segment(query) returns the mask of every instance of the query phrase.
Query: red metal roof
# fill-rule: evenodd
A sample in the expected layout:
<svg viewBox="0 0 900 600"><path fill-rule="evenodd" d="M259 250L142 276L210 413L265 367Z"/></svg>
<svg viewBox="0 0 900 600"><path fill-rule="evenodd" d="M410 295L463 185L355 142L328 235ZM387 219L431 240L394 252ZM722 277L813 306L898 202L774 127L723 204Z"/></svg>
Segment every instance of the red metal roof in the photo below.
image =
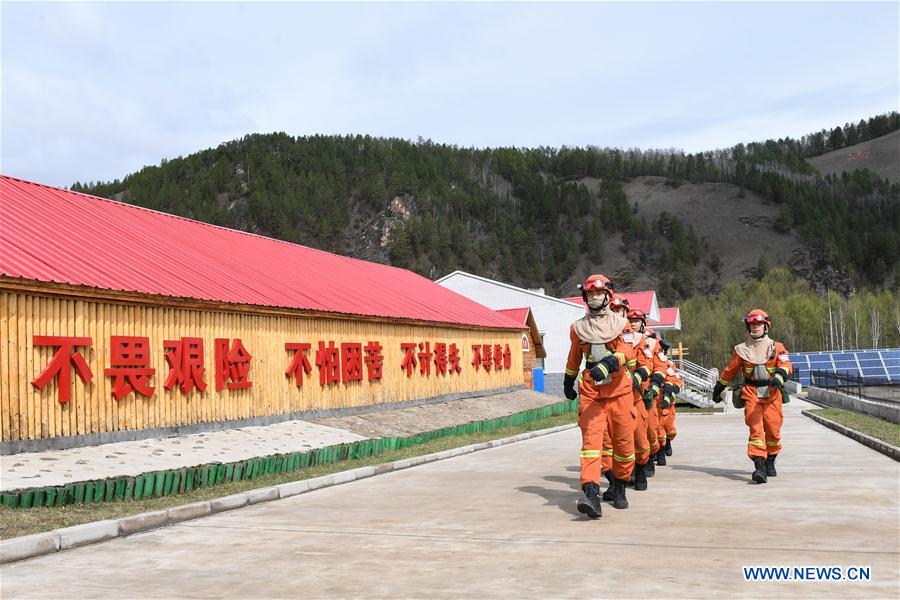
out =
<svg viewBox="0 0 900 600"><path fill-rule="evenodd" d="M495 311L504 315L524 327L527 327L527 319L530 308L527 307L523 308L499 309Z"/></svg>
<svg viewBox="0 0 900 600"><path fill-rule="evenodd" d="M660 319L657 321L648 320L648 326L653 327L673 327L677 324L679 315L679 308L675 307L668 307L664 308L660 308Z"/></svg>
<svg viewBox="0 0 900 600"><path fill-rule="evenodd" d="M408 270L337 255L315 249L182 218L147 209L0 175L0 275L173 297L394 318L400 318L498 328L521 328L520 324Z"/></svg>

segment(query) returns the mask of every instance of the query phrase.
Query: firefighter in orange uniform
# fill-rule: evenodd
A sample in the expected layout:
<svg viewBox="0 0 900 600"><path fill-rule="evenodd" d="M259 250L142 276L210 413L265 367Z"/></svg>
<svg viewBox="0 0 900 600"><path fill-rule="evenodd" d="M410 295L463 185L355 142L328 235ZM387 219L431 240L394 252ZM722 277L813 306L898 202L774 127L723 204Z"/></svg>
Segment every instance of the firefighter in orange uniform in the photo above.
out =
<svg viewBox="0 0 900 600"><path fill-rule="evenodd" d="M639 329L635 327L630 317L633 313L629 309L627 300L615 298L610 305L612 311L628 319L628 324L622 336L624 341L632 344L635 358L629 361L628 365L633 377L632 387L634 408L636 415L634 434L635 462L633 473L633 481L635 490L640 491L646 490L648 486L645 468L649 458L650 446L647 434L647 422L648 416L642 393L642 387L646 382L649 386L649 380L652 373L653 363L652 358L648 358L643 351L645 341L642 332L642 322L638 321ZM611 499L604 493L604 500Z"/></svg>
<svg viewBox="0 0 900 600"><path fill-rule="evenodd" d="M665 456L672 456L672 442L676 436L675 419L676 411L675 404L676 398L683 388L684 383L678 376L678 371L676 365L667 355L668 351L671 347L665 340L660 340L660 348L666 355L666 377L660 401L660 426L665 442L664 446L657 453L657 462L661 453L663 457L663 464L665 464Z"/></svg>
<svg viewBox="0 0 900 600"><path fill-rule="evenodd" d="M781 437L781 427L783 422L782 401L782 389L792 370L788 352L784 345L769 338L768 334L771 327L771 319L765 311L755 308L743 319L749 333L747 341L734 347L731 359L723 371L713 391L713 401L720 402L722 393L730 382L740 373L743 377L740 399L744 402L745 422L749 428L748 455L754 464L753 480L758 483L766 483L768 477L776 476L775 461L782 448Z"/></svg>
<svg viewBox="0 0 900 600"><path fill-rule="evenodd" d="M578 511L592 518L599 518L602 513L599 487L604 433L609 427L613 450L614 507L624 509L628 507L624 489L634 467L634 425L636 416L633 405L632 376L627 363L635 358L633 345L622 338L628 321L608 309L613 296L613 287L604 275L590 275L581 286L582 296L588 306L588 313L570 326L570 345L564 381L564 391L567 398L572 399L579 396L579 426L582 432L581 467L581 486L583 493L577 504ZM583 377L576 393L575 384L580 369ZM586 363L582 371L582 360Z"/></svg>
<svg viewBox="0 0 900 600"><path fill-rule="evenodd" d="M645 469L651 478L655 473L655 465L661 455L660 466L666 466L665 454L660 455L659 451L665 444L665 437L664 428L660 428L660 419L658 398L663 391L666 377L667 366L665 354L661 352L658 335L652 328L646 328L645 333L646 343L644 349L645 355L652 357L653 362L652 375L643 393L643 397L648 413L648 439L650 443L650 459Z"/></svg>

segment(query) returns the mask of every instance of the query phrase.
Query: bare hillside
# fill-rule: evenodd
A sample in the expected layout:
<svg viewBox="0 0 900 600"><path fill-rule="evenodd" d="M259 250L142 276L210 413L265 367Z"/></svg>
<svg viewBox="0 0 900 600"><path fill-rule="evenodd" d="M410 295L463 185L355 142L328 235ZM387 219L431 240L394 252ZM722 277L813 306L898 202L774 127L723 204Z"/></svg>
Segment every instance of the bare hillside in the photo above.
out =
<svg viewBox="0 0 900 600"><path fill-rule="evenodd" d="M900 182L900 129L887 135L855 145L807 159L808 162L823 174L837 174L866 168L889 180L893 183Z"/></svg>
<svg viewBox="0 0 900 600"><path fill-rule="evenodd" d="M812 275L812 263L809 250L795 234L779 234L774 230L773 223L777 213L777 206L754 194L735 185L718 183L682 184L676 188L666 184L666 177L643 176L626 183L624 187L629 202L638 206L638 213L650 222L661 212L666 211L681 218L685 223L692 225L697 235L705 239L709 246L709 252L718 255L721 261L721 283L744 279L756 270L760 255L765 253L770 267L786 266L803 275ZM605 260L599 265L581 265L581 270L605 273L615 280L632 282L627 287L632 290L654 288L656 275L639 271L636 266L636 256L622 245L621 235L615 234L605 240ZM574 276L572 286L577 282Z"/></svg>

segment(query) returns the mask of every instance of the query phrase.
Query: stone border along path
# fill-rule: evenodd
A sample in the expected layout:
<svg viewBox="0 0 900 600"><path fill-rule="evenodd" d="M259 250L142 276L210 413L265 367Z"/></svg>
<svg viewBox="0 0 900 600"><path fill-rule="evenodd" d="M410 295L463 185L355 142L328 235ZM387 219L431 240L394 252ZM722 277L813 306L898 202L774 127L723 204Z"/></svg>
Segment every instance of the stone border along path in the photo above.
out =
<svg viewBox="0 0 900 600"><path fill-rule="evenodd" d="M128 516L114 520L106 520L0 541L0 564L6 564L163 527L209 515L260 503L282 499L315 490L351 482L369 477L509 444L574 428L578 424L568 424L562 426L529 432L506 438L464 446L427 455L344 471L320 477L276 485L211 500Z"/></svg>

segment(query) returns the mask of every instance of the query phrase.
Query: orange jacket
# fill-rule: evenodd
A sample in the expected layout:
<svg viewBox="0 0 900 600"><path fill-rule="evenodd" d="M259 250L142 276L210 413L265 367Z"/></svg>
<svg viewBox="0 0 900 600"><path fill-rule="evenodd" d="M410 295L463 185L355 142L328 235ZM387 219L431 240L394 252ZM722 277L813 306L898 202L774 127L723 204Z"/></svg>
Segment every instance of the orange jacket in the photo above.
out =
<svg viewBox="0 0 900 600"><path fill-rule="evenodd" d="M628 365L631 372L638 378L641 383L641 389L645 389L654 369L655 364L652 355L648 356L644 351L647 338L641 333L633 330L632 325L628 325L623 332L623 340L630 343L633 346L635 358L628 361Z"/></svg>
<svg viewBox="0 0 900 600"><path fill-rule="evenodd" d="M662 352L657 339L648 337L645 337L645 342L644 353L652 363L652 374L659 373L663 378L664 381L667 376L667 369L668 357Z"/></svg>
<svg viewBox="0 0 900 600"><path fill-rule="evenodd" d="M786 381L792 370L788 352L784 345L779 342L774 342L774 351L765 364L770 380L774 377L779 378L782 383ZM742 371L745 381L752 378L754 365L740 357L733 351L731 359L720 375L719 380L722 384L727 385L736 377L738 373ZM756 399L756 386L745 383L742 387L741 394L744 399ZM778 388L769 387L770 399L781 398L781 393Z"/></svg>
<svg viewBox="0 0 900 600"><path fill-rule="evenodd" d="M583 369L583 379L587 389L586 394L593 399L613 398L632 393L632 373L627 363L637 360L635 348L627 332L623 331L618 337L605 344L608 352L618 356L620 367L617 371L611 374L611 380L609 384L598 385L593 381L587 368ZM566 370L566 375L576 375L581 368L582 362L586 357L590 356L591 344L581 340L575 332L574 326L570 326L570 348L567 359Z"/></svg>
<svg viewBox="0 0 900 600"><path fill-rule="evenodd" d="M683 390L684 386L684 382L678 376L678 372L677 365L671 359L667 359L666 372L666 378L665 383L676 385Z"/></svg>

